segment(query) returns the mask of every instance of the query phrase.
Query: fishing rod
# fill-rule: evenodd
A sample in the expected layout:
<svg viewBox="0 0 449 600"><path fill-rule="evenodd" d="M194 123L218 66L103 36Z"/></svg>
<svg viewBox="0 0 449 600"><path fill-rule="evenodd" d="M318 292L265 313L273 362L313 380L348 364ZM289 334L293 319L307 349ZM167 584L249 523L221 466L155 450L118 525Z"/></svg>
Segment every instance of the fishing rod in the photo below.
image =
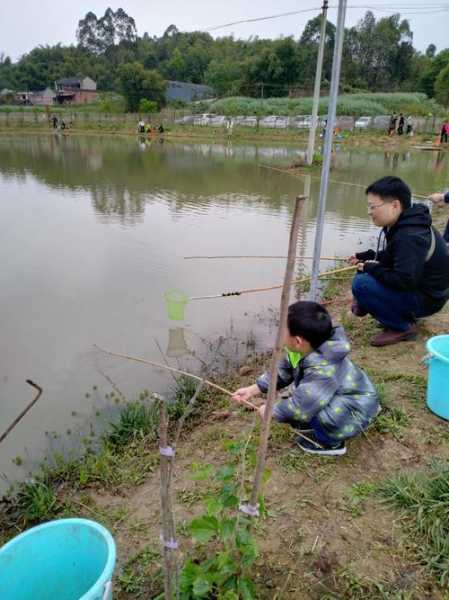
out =
<svg viewBox="0 0 449 600"><path fill-rule="evenodd" d="M214 255L212 256L184 256L184 260L199 259L286 259L288 256L276 255ZM342 261L346 260L345 258L333 257L320 257L320 260L327 261ZM314 258L311 256L297 256L296 259L305 260L311 260Z"/></svg>
<svg viewBox="0 0 449 600"><path fill-rule="evenodd" d="M100 351L111 356L137 362L165 370L171 371L202 382L210 387L214 388L228 396L233 397L233 393L226 389L206 379L183 370L145 359L111 351L105 349L94 343L94 347ZM248 400L239 400L239 403L243 404L254 411L259 413L259 407ZM312 440L301 432L294 428L293 428L297 436L301 437L321 448L323 447L316 441Z"/></svg>
<svg viewBox="0 0 449 600"><path fill-rule="evenodd" d="M249 293L269 291L282 288L284 284L278 284L273 286L258 288L252 288L218 294L194 297L187 298L190 300L197 300L219 298L221 297L238 296ZM320 278L348 271L356 268L356 265L349 266L324 272L318 275ZM311 275L297 279L292 280L289 285L293 285L307 282L311 279Z"/></svg>

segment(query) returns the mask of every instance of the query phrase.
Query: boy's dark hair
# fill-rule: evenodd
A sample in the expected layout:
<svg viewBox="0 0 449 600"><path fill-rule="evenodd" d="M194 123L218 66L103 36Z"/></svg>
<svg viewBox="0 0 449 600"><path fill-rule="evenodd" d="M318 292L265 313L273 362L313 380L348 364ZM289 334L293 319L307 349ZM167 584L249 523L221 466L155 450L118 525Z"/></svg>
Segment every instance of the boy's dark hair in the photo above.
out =
<svg viewBox="0 0 449 600"><path fill-rule="evenodd" d="M411 191L407 184L399 178L394 176L386 176L374 182L366 188L366 194L373 194L381 197L384 202L391 202L397 199L400 203L403 209L409 208L411 205Z"/></svg>
<svg viewBox="0 0 449 600"><path fill-rule="evenodd" d="M290 335L295 336L300 336L307 340L314 349L318 348L322 344L330 338L333 328L331 318L326 309L318 303L310 301L299 301L289 305L287 320L287 324Z"/></svg>

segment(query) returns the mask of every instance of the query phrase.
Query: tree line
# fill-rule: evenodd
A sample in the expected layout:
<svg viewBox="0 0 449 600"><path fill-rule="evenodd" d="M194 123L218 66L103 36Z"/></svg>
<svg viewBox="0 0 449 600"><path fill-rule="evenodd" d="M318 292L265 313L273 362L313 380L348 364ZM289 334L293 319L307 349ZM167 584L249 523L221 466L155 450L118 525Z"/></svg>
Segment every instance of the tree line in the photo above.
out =
<svg viewBox="0 0 449 600"><path fill-rule="evenodd" d="M104 91L121 91L125 96L129 109L135 109L142 98L162 104L164 100L165 80L176 80L211 85L218 96L279 97L303 93L312 90L319 42L321 15L309 20L300 36L274 39L251 38L243 40L228 36L215 38L205 31L180 32L175 25L170 25L161 37L137 34L135 21L122 8L115 11L108 8L100 19L91 11L78 23L77 45L39 46L13 63L9 57L0 54L0 88L39 90L51 85L59 78L73 76L88 76L97 81L98 89ZM369 91L383 92L421 91L448 107L449 101L449 48L438 51L432 43L423 54L413 47L413 35L408 21L398 14L378 19L369 10L357 25L346 29L344 43L340 86L344 92ZM335 25L327 21L323 73L323 87L330 83L332 57L335 35Z"/></svg>

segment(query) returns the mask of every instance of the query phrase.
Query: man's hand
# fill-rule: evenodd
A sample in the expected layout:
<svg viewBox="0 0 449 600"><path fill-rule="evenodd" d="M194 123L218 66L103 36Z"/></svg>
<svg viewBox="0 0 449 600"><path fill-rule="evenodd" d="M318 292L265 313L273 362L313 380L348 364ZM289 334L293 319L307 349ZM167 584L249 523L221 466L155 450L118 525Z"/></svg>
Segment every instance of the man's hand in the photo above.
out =
<svg viewBox="0 0 449 600"><path fill-rule="evenodd" d="M351 255L353 256L350 256L345 259L348 264L352 265L356 265L360 262L359 259L356 258L355 255Z"/></svg>
<svg viewBox="0 0 449 600"><path fill-rule="evenodd" d="M443 203L444 201L444 194L442 193L434 193L430 195L429 198L432 202L437 204L439 203Z"/></svg>
<svg viewBox="0 0 449 600"><path fill-rule="evenodd" d="M251 398L260 394L260 390L256 384L246 387L237 389L232 395L232 399L236 402L242 404L246 403L244 401L249 401Z"/></svg>
<svg viewBox="0 0 449 600"><path fill-rule="evenodd" d="M262 420L263 420L265 415L265 410L266 406L267 405L263 404L258 408L258 413Z"/></svg>
<svg viewBox="0 0 449 600"><path fill-rule="evenodd" d="M368 260L364 262L359 262L357 265L357 270L360 272L364 272L365 266L379 264L379 262L375 260Z"/></svg>

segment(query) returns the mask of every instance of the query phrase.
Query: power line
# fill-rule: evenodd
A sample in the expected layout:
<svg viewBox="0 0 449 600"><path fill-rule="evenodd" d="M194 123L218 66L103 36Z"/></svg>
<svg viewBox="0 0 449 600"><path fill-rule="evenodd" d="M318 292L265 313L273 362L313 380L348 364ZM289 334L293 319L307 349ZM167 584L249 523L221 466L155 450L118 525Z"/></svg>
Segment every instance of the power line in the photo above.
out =
<svg viewBox="0 0 449 600"><path fill-rule="evenodd" d="M239 24L256 22L261 21L279 18L288 16L292 16L308 12L315 12L321 9L319 6L318 8L302 9L304 10L286 12L268 16L241 20L228 23L222 25L209 28L206 29L208 32L228 27Z"/></svg>
<svg viewBox="0 0 449 600"><path fill-rule="evenodd" d="M394 13L399 11L403 14L434 14L449 11L449 4L443 4L439 3L422 5L423 4L396 4L360 5L353 5L346 7L350 9L358 9L382 12L390 12ZM212 27L206 28L205 31L209 32L230 27L236 25L245 24L276 19L289 16L293 16L310 12L318 12L322 8L318 5L317 7L295 11L284 12L266 16L239 20ZM336 8L336 6L329 6L329 8Z"/></svg>

